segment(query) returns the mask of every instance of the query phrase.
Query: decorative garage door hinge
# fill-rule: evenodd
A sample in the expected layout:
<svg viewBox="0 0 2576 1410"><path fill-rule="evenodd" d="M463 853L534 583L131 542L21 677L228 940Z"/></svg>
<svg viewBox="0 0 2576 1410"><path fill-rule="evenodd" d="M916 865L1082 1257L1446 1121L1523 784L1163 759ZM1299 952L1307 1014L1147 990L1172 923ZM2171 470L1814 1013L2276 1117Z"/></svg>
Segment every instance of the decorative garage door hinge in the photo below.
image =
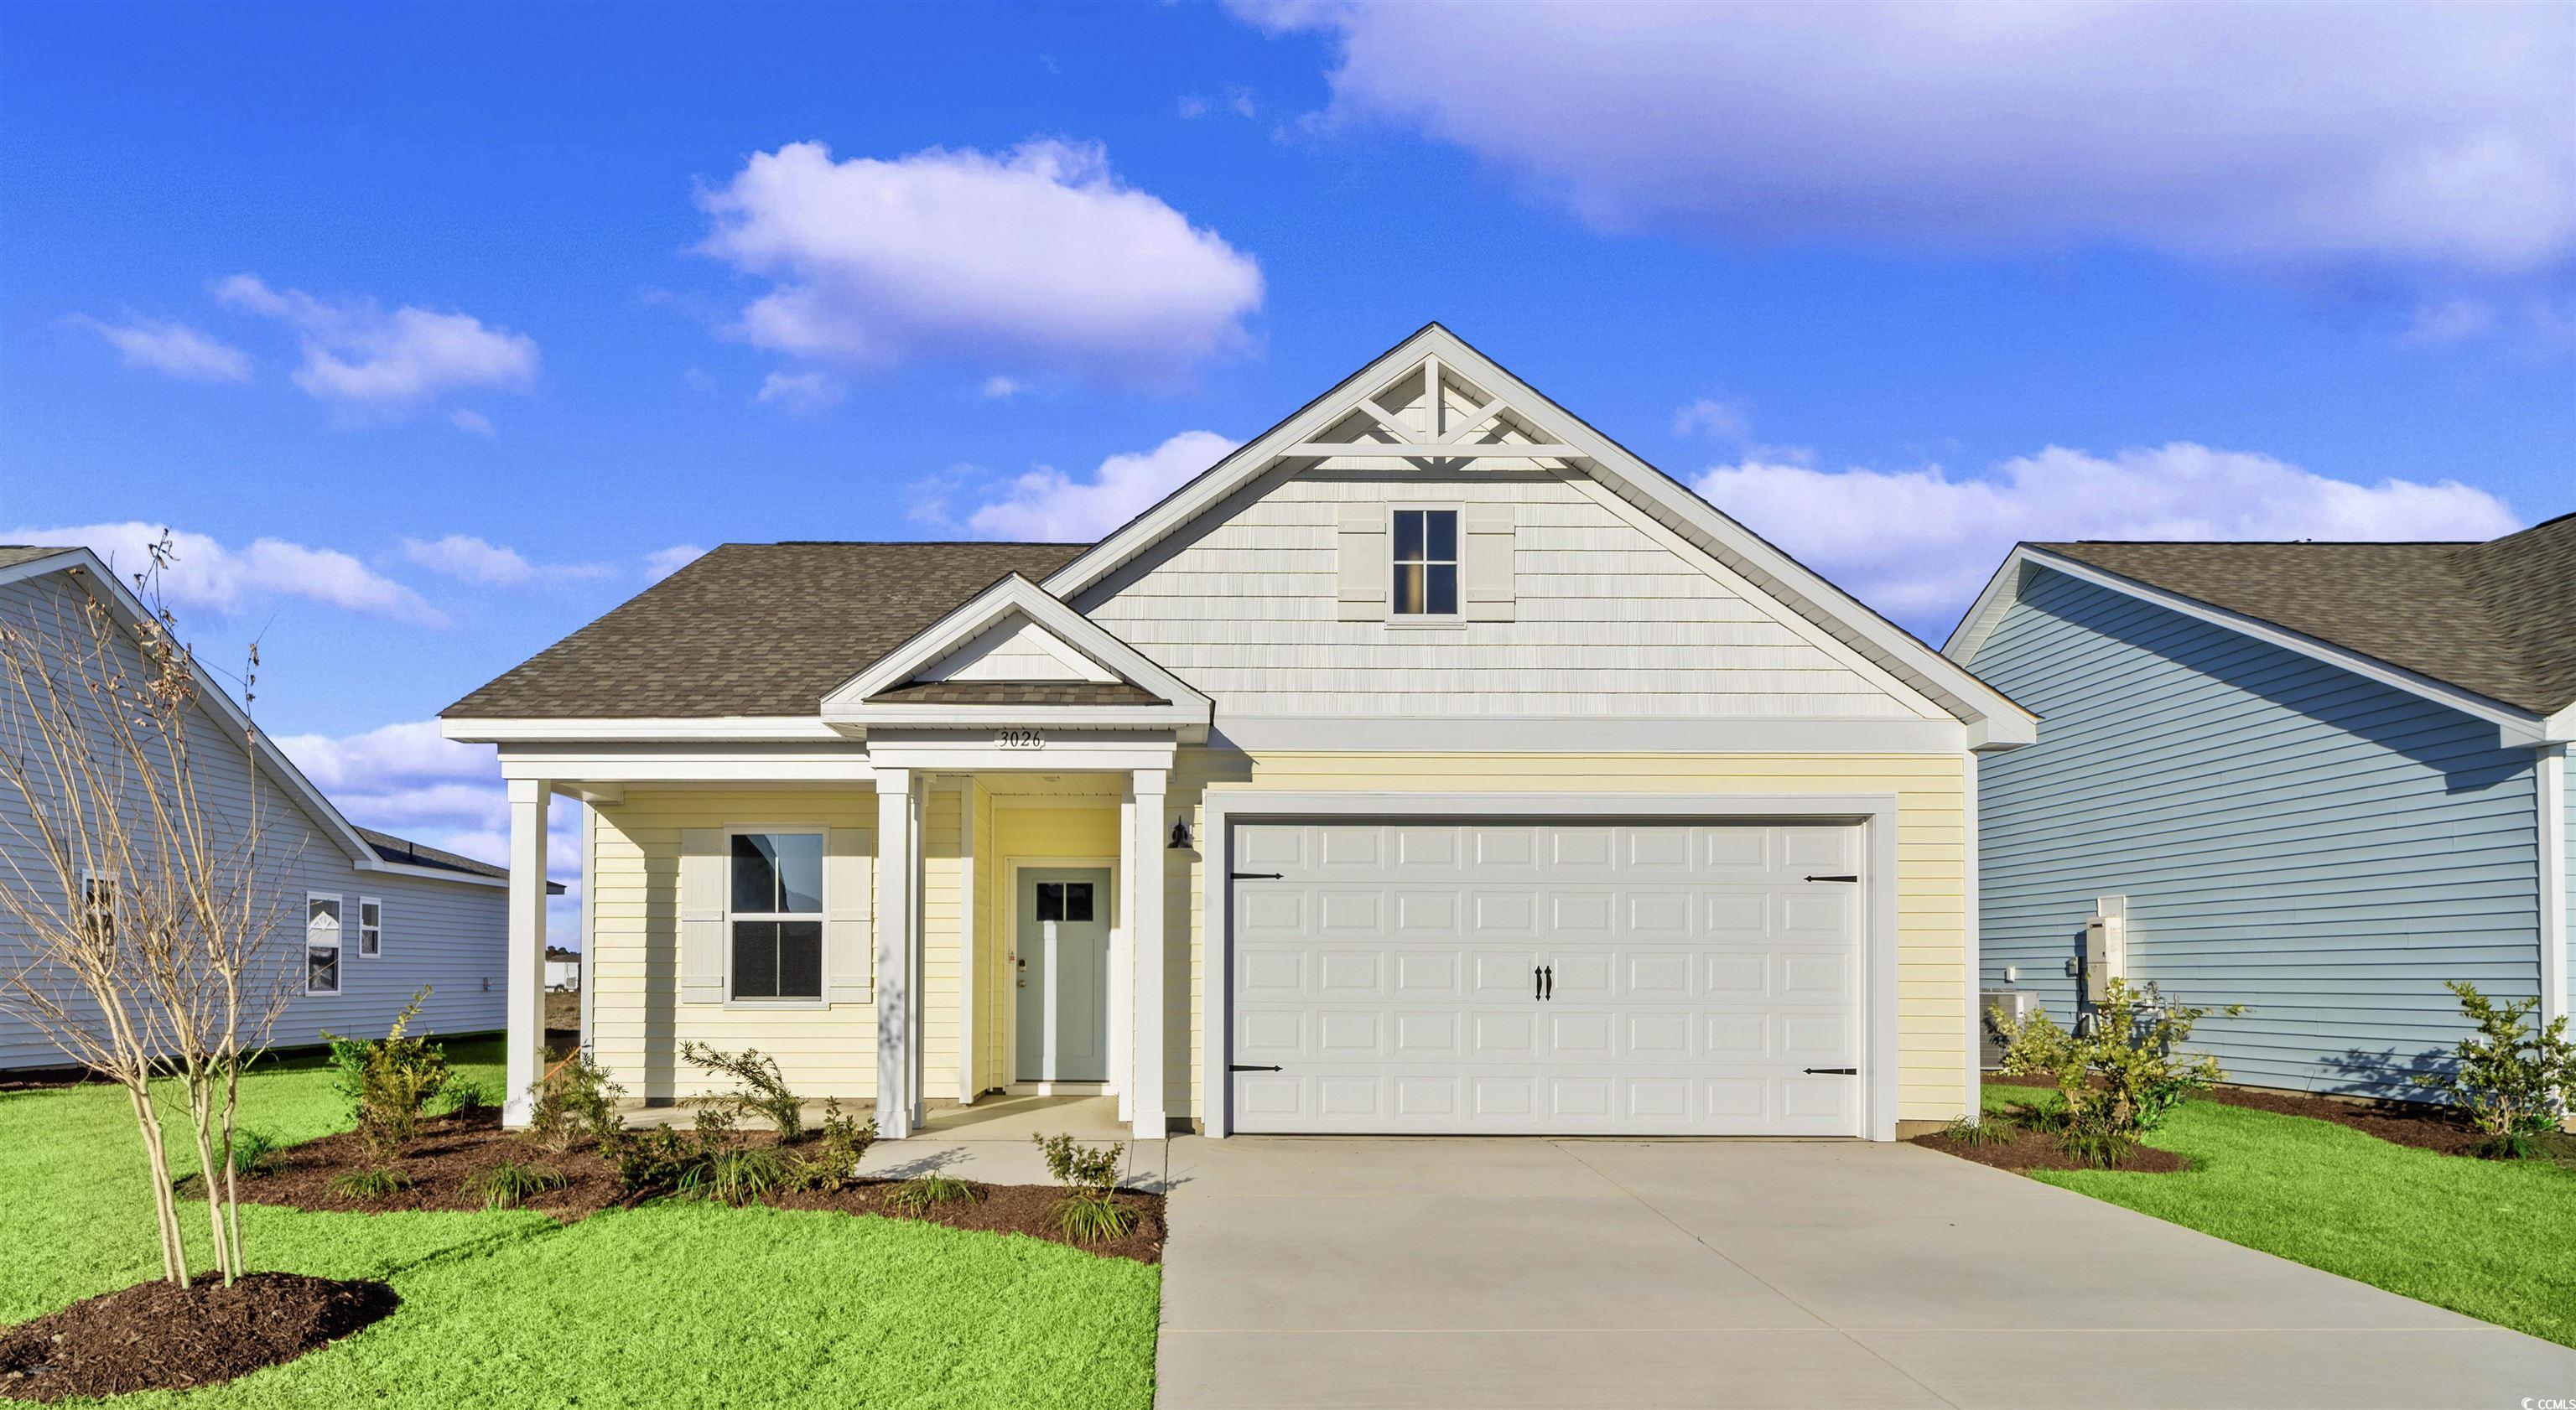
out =
<svg viewBox="0 0 2576 1410"><path fill-rule="evenodd" d="M1841 1067L1821 1068L1812 1067L1803 1069L1807 1075L1858 1075L1857 1069L1852 1067Z"/></svg>
<svg viewBox="0 0 2576 1410"><path fill-rule="evenodd" d="M1279 1065L1257 1065L1229 1064L1229 1072L1278 1072L1283 1070Z"/></svg>
<svg viewBox="0 0 2576 1410"><path fill-rule="evenodd" d="M1264 879L1269 880L1284 879L1283 874L1277 873L1237 872L1230 872L1230 879L1237 880L1247 880Z"/></svg>
<svg viewBox="0 0 2576 1410"><path fill-rule="evenodd" d="M1825 875L1811 874L1804 877L1806 882L1833 882L1856 883L1859 879L1857 875Z"/></svg>

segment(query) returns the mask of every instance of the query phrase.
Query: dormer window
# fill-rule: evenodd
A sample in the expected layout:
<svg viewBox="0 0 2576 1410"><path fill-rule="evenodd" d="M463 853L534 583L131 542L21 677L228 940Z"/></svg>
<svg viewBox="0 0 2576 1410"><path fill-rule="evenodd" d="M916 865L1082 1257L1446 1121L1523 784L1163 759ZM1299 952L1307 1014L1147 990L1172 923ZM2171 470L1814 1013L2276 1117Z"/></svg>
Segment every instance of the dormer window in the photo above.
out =
<svg viewBox="0 0 2576 1410"><path fill-rule="evenodd" d="M1390 600L1391 614L1398 617L1456 617L1459 613L1459 511L1454 508L1397 508L1392 511L1392 578Z"/></svg>

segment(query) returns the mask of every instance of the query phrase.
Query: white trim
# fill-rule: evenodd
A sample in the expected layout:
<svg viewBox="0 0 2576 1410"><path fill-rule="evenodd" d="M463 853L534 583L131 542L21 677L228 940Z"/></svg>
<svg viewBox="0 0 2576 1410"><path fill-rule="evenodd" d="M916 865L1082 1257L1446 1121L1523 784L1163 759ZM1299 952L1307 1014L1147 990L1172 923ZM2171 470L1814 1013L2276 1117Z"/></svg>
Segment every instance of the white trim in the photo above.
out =
<svg viewBox="0 0 2576 1410"><path fill-rule="evenodd" d="M1863 828L1864 958L1860 1000L1864 1035L1862 1129L1869 1140L1894 1141L1898 1098L1897 843L1900 809L1898 795L1822 793L1673 794L1505 792L1307 792L1219 784L1204 790L1199 848L1208 883L1202 890L1201 934L1209 937L1202 983L1201 1114L1206 1136L1223 1138L1230 1130L1231 931L1228 908L1233 886L1214 879L1229 875L1232 863L1232 824L1245 820L1320 817L1612 818L1749 820L1771 818L1859 823Z"/></svg>
<svg viewBox="0 0 2576 1410"><path fill-rule="evenodd" d="M825 823L731 822L719 825L725 840L725 887L722 917L722 1008L730 1010L808 1010L829 1008L832 982L829 961L831 825ZM809 915L817 930L817 989L815 995L743 999L734 995L733 927L737 918L778 922L809 918L806 913L782 912L737 913L733 907L732 838L763 835L815 836L822 849L818 861L818 908Z"/></svg>
<svg viewBox="0 0 2576 1410"><path fill-rule="evenodd" d="M303 948L301 953L302 971L301 994L306 997L336 997L345 993L348 952L345 936L347 921L345 893L307 889L307 906ZM331 990L317 990L312 985L312 950L327 947L334 951L333 972L335 983ZM318 945L314 938L317 919L313 909L316 902L326 900L331 904L332 938L328 946Z"/></svg>
<svg viewBox="0 0 2576 1410"><path fill-rule="evenodd" d="M1966 1034L1965 1056L1965 1119L1982 1124L1982 902L1980 875L1980 760L1975 753L1963 755L1963 901Z"/></svg>
<svg viewBox="0 0 2576 1410"><path fill-rule="evenodd" d="M1396 627L1457 626L1466 624L1465 541L1467 531L1465 505L1458 501L1389 500L1384 506L1387 543L1384 623ZM1448 613L1425 612L1403 613L1396 608L1395 576L1402 563L1396 558L1396 515L1407 512L1425 514L1422 545L1426 606L1428 599L1429 568L1446 565L1452 569L1453 609ZM1429 514L1448 514L1452 521L1452 554L1447 560L1430 558Z"/></svg>
<svg viewBox="0 0 2576 1410"><path fill-rule="evenodd" d="M364 959L375 959L383 957L383 901L381 897L361 895L358 899L358 936L357 957ZM371 929L374 933L377 948L372 952L367 949L368 934ZM369 908L374 908L377 919L371 926L366 919Z"/></svg>
<svg viewBox="0 0 2576 1410"><path fill-rule="evenodd" d="M2035 718L1957 664L1928 647L1525 384L1436 322L1420 330L1047 577L1045 591L1069 600L1210 510L1356 411L1358 400L1431 359L1500 401L1523 423L1549 422L1557 444L1588 463L1585 470L1790 606L1903 676L1912 671L1934 698L1949 697L1944 708L1964 722L1987 721L1991 747L2009 747L2035 739ZM1524 454L1547 451L1544 446L1514 448Z"/></svg>
<svg viewBox="0 0 2576 1410"><path fill-rule="evenodd" d="M877 778L877 877L874 909L876 957L874 978L876 1117L882 1139L903 1139L912 1133L919 1097L912 1077L915 1051L910 1017L918 1007L912 973L915 944L921 833L913 783L917 776L904 769L881 770Z"/></svg>
<svg viewBox="0 0 2576 1410"><path fill-rule="evenodd" d="M580 973L581 989L578 1002L580 1052L586 1057L596 1061L594 1042L593 971L594 937L597 933L595 867L599 807L586 803L582 809L581 832L581 872L582 897L579 909L581 949Z"/></svg>
<svg viewBox="0 0 2576 1410"><path fill-rule="evenodd" d="M590 741L733 741L756 740L799 741L843 739L847 737L812 715L789 716L675 717L441 717L442 736L457 742Z"/></svg>
<svg viewBox="0 0 2576 1410"><path fill-rule="evenodd" d="M864 744L836 733L828 745L750 741L696 743L559 741L502 743L497 748L502 777L562 780L567 788L618 788L638 784L823 783L866 786L875 774Z"/></svg>
<svg viewBox="0 0 2576 1410"><path fill-rule="evenodd" d="M1006 1096L1101 1096L1113 1094L1109 1083L1101 1082L1061 1081L1042 1081L1026 1082L1014 1081L1006 1085Z"/></svg>
<svg viewBox="0 0 2576 1410"><path fill-rule="evenodd" d="M1168 1137L1169 991L1166 958L1166 867L1162 841L1167 812L1169 773L1163 768L1142 768L1131 771L1132 819L1120 849L1131 858L1133 898L1130 948L1134 1000L1130 1013L1135 1060L1131 1069L1130 1128L1138 1140L1160 1140Z"/></svg>
<svg viewBox="0 0 2576 1410"><path fill-rule="evenodd" d="M881 771L1068 773L1125 771L1137 768L1170 768L1178 746L1170 736L1071 732L1049 729L1044 748L1006 748L994 743L991 730L929 729L897 735L882 732L871 739L869 748Z"/></svg>
<svg viewBox="0 0 2576 1410"><path fill-rule="evenodd" d="M2540 1019L2543 1026L2570 1013L2570 937L2567 814L2567 744L2550 744L2538 750L2535 771L2538 816L2541 998Z"/></svg>
<svg viewBox="0 0 2576 1410"><path fill-rule="evenodd" d="M2553 733L2570 712L2544 718L2348 648L2182 594L2134 580L2024 543L2014 548L1944 649L1961 662L1972 660L2020 594L2025 567L2038 567L2157 606L2326 663L2497 725L2502 747L2528 747L2566 740Z"/></svg>
<svg viewBox="0 0 2576 1410"><path fill-rule="evenodd" d="M956 781L959 824L958 853L959 879L959 988L960 1020L958 1055L958 1105L972 1106L980 1090L976 1076L977 1042L976 997L979 972L976 933L977 856L975 850L975 824L979 786L971 775Z"/></svg>
<svg viewBox="0 0 2576 1410"><path fill-rule="evenodd" d="M512 865L505 905L505 1059L503 1120L506 1127L525 1128L532 1114L534 1088L544 1072L544 982L547 923L548 817L553 789L548 780L511 778L505 781L508 811L508 859Z"/></svg>
<svg viewBox="0 0 2576 1410"><path fill-rule="evenodd" d="M1208 744L1247 751L1380 752L1586 752L1700 754L1749 753L1959 754L1968 748L1968 727L1950 719L1769 717L1564 717L1459 715L1451 717L1220 715Z"/></svg>

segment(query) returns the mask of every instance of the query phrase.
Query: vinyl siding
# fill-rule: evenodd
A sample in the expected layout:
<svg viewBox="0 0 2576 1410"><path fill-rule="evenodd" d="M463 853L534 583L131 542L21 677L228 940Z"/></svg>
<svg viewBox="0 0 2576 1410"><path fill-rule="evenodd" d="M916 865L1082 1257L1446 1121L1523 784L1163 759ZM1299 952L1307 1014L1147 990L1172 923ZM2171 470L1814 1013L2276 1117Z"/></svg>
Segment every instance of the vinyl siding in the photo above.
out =
<svg viewBox="0 0 2576 1410"><path fill-rule="evenodd" d="M2248 1004L2248 1016L2207 1018L2196 1040L2242 1082L2307 1090L2403 1093L2402 1073L2420 1054L2450 1044L2463 1030L2444 980L2469 979L2493 995L2531 995L2538 985L2537 808L2532 751L2499 749L2493 726L2327 664L2057 573L2039 569L1971 664L1980 676L2043 716L2038 744L1987 760L1981 768L1982 982L2002 988L2006 965L2062 1020L2075 1010L2077 982L2062 972L2100 895L2127 896L2130 977L2194 1005Z"/></svg>
<svg viewBox="0 0 2576 1410"><path fill-rule="evenodd" d="M1233 715L1830 718L1930 718L1938 713L1917 699L1902 698L1811 639L1820 634L1772 604L1742 594L1564 478L1495 472L1400 476L1312 473L1270 481L1075 599L1076 608L1219 702L1220 722ZM1515 620L1419 628L1337 620L1337 507L1348 501L1515 504Z"/></svg>
<svg viewBox="0 0 2576 1410"><path fill-rule="evenodd" d="M238 828L255 815L261 817L278 922L268 941L278 982L292 982L296 991L270 1033L272 1046L291 1047L319 1043L326 1032L355 1036L380 1035L419 987L431 987L417 1030L452 1034L495 1030L502 1025L506 895L501 887L361 871L341 848L327 819L310 813L271 769L254 776L249 759L220 718L202 707L192 726L200 797L222 825ZM342 984L338 995L308 996L300 993L306 892L327 891L344 896ZM26 838L33 824L25 801L13 785L0 784L0 847L16 865L0 861L0 885L32 885L41 896L59 896L49 865ZM0 615L50 633L58 620L77 632L81 598L58 574L0 584ZM0 1068L56 1066L69 1060L32 1023L17 1015L0 1012ZM384 902L383 954L371 960L357 955L358 897L375 896ZM31 952L31 939L14 918L0 912L0 971L14 972ZM14 691L0 688L0 709L20 708ZM67 996L74 986L65 978L52 987Z"/></svg>

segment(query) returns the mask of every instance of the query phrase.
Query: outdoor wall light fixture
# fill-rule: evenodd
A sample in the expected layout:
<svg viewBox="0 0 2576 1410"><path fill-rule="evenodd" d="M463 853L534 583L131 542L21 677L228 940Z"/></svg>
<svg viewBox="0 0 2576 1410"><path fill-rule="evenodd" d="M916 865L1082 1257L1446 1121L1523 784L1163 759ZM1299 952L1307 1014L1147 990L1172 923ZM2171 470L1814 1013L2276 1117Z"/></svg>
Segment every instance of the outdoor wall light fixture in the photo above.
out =
<svg viewBox="0 0 2576 1410"><path fill-rule="evenodd" d="M1168 850L1188 850L1193 846L1190 827L1187 819L1181 819L1174 823Z"/></svg>

